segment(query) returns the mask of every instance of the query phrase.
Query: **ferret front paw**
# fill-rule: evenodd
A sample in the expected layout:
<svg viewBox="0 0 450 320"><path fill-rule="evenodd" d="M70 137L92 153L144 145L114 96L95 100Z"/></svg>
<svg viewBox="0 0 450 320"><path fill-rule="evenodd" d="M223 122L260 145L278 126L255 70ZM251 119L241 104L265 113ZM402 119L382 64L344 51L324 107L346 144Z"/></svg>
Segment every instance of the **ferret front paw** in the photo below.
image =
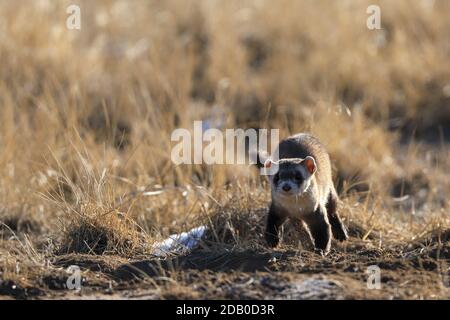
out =
<svg viewBox="0 0 450 320"><path fill-rule="evenodd" d="M325 257L329 252L329 250L325 250L317 248L316 249L315 247L314 252L317 254L323 257Z"/></svg>
<svg viewBox="0 0 450 320"><path fill-rule="evenodd" d="M334 234L333 232L333 237L337 240L341 242L348 240L348 235L345 229L342 228L342 229L335 230Z"/></svg>
<svg viewBox="0 0 450 320"><path fill-rule="evenodd" d="M274 248L278 246L280 240L278 235L275 234L270 232L266 232L265 236L266 240L267 243L269 247Z"/></svg>

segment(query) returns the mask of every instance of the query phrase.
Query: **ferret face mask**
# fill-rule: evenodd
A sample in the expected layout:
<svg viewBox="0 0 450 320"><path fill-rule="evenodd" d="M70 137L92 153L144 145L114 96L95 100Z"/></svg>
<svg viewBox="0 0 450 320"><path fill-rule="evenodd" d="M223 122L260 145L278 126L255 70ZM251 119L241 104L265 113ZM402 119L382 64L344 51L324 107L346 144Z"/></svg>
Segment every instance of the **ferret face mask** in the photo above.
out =
<svg viewBox="0 0 450 320"><path fill-rule="evenodd" d="M267 160L265 164L265 168L269 168L275 174L269 175L269 180L271 183L273 191L282 196L299 196L308 190L313 176L317 169L315 159L309 156L304 159L299 158L283 159L277 161Z"/></svg>

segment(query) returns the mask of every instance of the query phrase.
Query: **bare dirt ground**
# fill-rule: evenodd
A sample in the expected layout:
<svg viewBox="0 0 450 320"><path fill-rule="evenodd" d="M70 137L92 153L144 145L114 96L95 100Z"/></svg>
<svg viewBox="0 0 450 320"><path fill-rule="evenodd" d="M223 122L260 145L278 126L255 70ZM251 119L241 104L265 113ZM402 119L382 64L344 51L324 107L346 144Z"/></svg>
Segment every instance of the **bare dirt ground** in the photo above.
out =
<svg viewBox="0 0 450 320"><path fill-rule="evenodd" d="M450 260L450 229L437 231L409 243L397 243L375 238L361 240L361 228L351 227L351 239L345 244L333 243L334 249L325 257L297 246L283 245L277 250L222 248L205 240L200 247L189 253L163 258L136 257L131 259L111 255L95 256L84 254L70 254L58 256L52 261L55 271L43 277L39 286L24 287L12 281L0 281L0 293L4 298L33 299L305 299L450 299L448 264ZM66 284L69 274L64 270L73 265L79 266L82 271L82 290L68 290ZM379 266L381 287L377 289L369 286L368 266Z"/></svg>

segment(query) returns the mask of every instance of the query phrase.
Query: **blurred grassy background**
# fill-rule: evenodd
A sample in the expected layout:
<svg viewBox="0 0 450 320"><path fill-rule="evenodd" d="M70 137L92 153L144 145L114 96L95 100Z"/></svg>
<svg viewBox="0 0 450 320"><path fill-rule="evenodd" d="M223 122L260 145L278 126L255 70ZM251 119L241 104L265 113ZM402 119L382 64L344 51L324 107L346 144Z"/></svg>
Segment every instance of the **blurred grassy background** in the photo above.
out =
<svg viewBox="0 0 450 320"><path fill-rule="evenodd" d="M388 232L411 236L405 230L421 233L431 225L448 224L450 113L450 2L445 0L401 1L376 1L381 8L382 30L368 30L366 8L374 1L230 1L200 0L136 1L106 0L87 1L1 0L0 9L0 218L10 229L2 228L4 234L35 234L38 240L31 240L41 258L60 251L92 252L82 241L97 244L102 234L102 248L95 253L109 252L126 255L140 247L142 237L159 237L198 223L197 216L208 217L215 206L238 194L250 208L256 199L267 199L267 189L255 170L247 167L224 166L174 166L170 160L170 134L176 128L192 128L194 119L220 124L221 128L279 128L282 136L306 130L318 136L331 152L335 180L344 203L343 213L347 221L358 218ZM66 30L67 6L76 3L81 7L81 30ZM2 258L4 272L20 260L8 246ZM162 191L160 195L142 196L141 191Z"/></svg>

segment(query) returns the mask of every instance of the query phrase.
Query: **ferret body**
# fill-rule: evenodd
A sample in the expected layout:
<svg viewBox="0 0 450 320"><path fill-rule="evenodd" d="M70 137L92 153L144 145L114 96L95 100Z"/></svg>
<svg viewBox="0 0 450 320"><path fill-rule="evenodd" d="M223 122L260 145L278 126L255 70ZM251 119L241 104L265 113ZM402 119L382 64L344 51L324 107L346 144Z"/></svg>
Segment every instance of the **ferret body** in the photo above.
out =
<svg viewBox="0 0 450 320"><path fill-rule="evenodd" d="M348 238L347 232L337 212L338 197L333 184L330 160L328 153L318 139L309 134L301 133L282 140L277 148L278 159L265 158L264 167L271 172L268 176L270 183L272 200L269 211L265 235L268 245L275 248L279 242L279 229L284 222L288 218L301 220L306 226L316 249L326 254L330 249L332 236L341 242Z"/></svg>

